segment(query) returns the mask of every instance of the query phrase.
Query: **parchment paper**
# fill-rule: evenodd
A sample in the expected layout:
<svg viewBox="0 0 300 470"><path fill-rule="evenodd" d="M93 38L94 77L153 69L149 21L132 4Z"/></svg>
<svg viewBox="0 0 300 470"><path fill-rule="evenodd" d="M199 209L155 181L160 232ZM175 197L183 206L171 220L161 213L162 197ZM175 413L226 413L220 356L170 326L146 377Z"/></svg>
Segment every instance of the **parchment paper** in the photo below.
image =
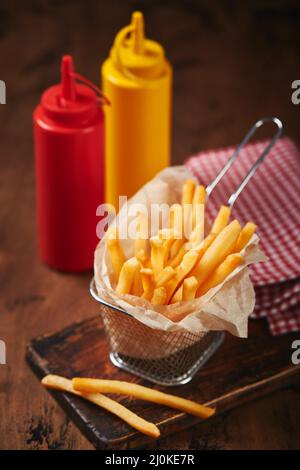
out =
<svg viewBox="0 0 300 470"><path fill-rule="evenodd" d="M223 283L210 290L203 296L193 300L165 306L153 306L150 302L132 295L119 295L113 290L112 281L112 269L109 258L106 253L105 238L100 241L95 251L94 270L96 288L99 296L113 305L121 307L139 321L152 328L166 331L179 330L187 330L194 333L206 332L212 330L225 330L238 337L247 337L248 327L248 318L254 309L255 301L255 293L249 275L248 265L252 263L267 260L259 247L259 239L255 234L243 251L245 263L234 270ZM133 203L143 203L149 208L152 203L163 203L172 204L180 201L182 186L185 179L193 177L184 166L166 168L136 193L128 202L127 207L123 206L114 222L121 230L122 224L129 223L135 219L135 215L125 217ZM127 258L134 256L134 246L133 239L120 240ZM179 318L184 317L181 321L173 322L168 318L170 312L175 313ZM151 226L150 236L157 234L158 227ZM165 228L167 222L163 220L161 228Z"/></svg>

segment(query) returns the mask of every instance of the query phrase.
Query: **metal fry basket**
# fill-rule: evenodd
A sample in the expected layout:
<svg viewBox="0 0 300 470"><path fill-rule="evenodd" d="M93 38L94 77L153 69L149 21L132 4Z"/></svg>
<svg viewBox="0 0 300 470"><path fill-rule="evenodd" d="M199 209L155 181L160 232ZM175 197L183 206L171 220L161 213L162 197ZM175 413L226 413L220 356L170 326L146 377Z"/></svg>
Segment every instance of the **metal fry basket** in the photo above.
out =
<svg viewBox="0 0 300 470"><path fill-rule="evenodd" d="M90 286L91 295L102 305L101 313L110 348L110 359L114 365L157 384L167 386L173 386L188 383L222 343L224 338L224 332L212 331L206 333L194 334L187 331L165 331L151 328L145 325L120 308L109 304L98 296L93 279Z"/></svg>
<svg viewBox="0 0 300 470"><path fill-rule="evenodd" d="M186 330L170 331L159 330L150 327L137 320L131 315L120 308L110 304L98 296L93 279L90 286L91 295L102 305L101 313L110 347L110 359L116 366L160 385L169 386L184 384L190 381L198 370L203 366L224 340L224 333L219 331L212 331L194 334ZM267 117L258 120L250 129L227 162L215 178L206 188L207 199L211 194L213 190L234 162L240 155L243 148L262 125L273 122L277 128L275 133L246 175L237 189L231 195L227 202L227 206L231 208L246 185L254 174L282 133L283 125L277 117Z"/></svg>

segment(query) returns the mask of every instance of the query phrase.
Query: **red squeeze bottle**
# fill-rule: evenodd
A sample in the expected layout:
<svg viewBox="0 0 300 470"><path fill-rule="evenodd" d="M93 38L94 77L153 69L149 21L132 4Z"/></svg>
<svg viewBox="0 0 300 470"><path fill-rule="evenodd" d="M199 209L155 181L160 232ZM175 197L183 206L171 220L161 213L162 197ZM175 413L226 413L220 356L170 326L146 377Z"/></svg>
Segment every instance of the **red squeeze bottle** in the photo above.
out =
<svg viewBox="0 0 300 470"><path fill-rule="evenodd" d="M92 268L94 250L97 244L96 227L97 222L96 213L97 206L104 202L104 116L94 85L79 75L74 73L72 57L67 55L62 58L61 69L61 83L51 87L44 92L40 103L33 113L36 173L37 208L39 235L39 250L42 260L51 267L64 271L81 271ZM76 78L85 84L75 83Z"/></svg>

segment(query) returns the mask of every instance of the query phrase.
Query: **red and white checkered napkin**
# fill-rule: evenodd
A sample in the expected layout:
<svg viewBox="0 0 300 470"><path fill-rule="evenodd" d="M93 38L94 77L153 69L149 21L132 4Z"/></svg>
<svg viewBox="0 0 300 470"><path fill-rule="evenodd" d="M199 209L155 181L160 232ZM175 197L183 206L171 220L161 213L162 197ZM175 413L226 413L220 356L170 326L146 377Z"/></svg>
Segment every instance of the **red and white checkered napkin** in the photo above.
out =
<svg viewBox="0 0 300 470"><path fill-rule="evenodd" d="M262 247L269 260L251 267L251 276L256 290L256 306L253 314L254 318L267 317L272 335L276 335L292 331L300 330L300 154L294 143L288 138L283 138L278 140L254 175L240 195L233 208L233 216L244 222L251 220L257 224ZM236 190L240 183L269 141L260 141L246 145L240 155L213 191L207 206L208 213L211 218L215 215L220 205L226 203L230 195ZM205 151L189 158L185 163L188 168L205 186L213 180L232 154L235 148L231 147L224 149Z"/></svg>

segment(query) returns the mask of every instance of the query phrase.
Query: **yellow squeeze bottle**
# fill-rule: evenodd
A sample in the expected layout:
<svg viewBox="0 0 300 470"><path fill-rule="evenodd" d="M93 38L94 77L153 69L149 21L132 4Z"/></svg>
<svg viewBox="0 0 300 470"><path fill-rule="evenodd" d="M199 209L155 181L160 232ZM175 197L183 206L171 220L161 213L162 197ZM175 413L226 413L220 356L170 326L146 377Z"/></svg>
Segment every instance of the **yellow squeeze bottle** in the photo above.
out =
<svg viewBox="0 0 300 470"><path fill-rule="evenodd" d="M172 69L165 57L163 49L157 42L144 38L144 30L143 15L139 12L133 12L131 24L123 29L117 34L109 56L102 66L102 89L112 104L105 109L106 115L105 147L106 153L106 202L112 204L118 209L118 196L131 196L158 172L170 164L171 94Z"/></svg>

